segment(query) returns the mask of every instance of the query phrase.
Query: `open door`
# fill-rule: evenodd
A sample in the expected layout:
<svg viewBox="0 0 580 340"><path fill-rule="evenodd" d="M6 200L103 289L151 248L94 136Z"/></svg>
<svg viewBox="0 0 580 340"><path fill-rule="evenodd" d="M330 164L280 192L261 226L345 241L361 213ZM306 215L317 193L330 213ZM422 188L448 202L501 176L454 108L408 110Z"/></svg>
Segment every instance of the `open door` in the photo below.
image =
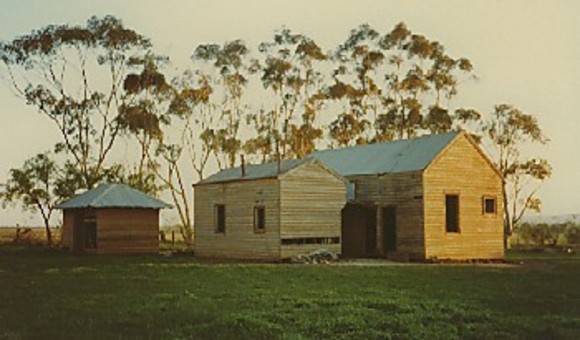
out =
<svg viewBox="0 0 580 340"><path fill-rule="evenodd" d="M396 231L397 227L396 207L383 207L383 244L385 252L388 255L396 251L397 241L397 235Z"/></svg>
<svg viewBox="0 0 580 340"><path fill-rule="evenodd" d="M96 250L97 246L97 226L96 219L92 218L94 219L85 220L83 224L85 237L84 238L84 249L87 250Z"/></svg>
<svg viewBox="0 0 580 340"><path fill-rule="evenodd" d="M92 214L87 214L82 211L75 212L73 231L73 241L72 250L77 253L87 251L96 250L97 246L97 224L96 217Z"/></svg>
<svg viewBox="0 0 580 340"><path fill-rule="evenodd" d="M376 255L377 242L376 206L367 206L356 204L347 204L342 211L342 235L341 239L342 247L342 256L352 258L357 258L372 257Z"/></svg>

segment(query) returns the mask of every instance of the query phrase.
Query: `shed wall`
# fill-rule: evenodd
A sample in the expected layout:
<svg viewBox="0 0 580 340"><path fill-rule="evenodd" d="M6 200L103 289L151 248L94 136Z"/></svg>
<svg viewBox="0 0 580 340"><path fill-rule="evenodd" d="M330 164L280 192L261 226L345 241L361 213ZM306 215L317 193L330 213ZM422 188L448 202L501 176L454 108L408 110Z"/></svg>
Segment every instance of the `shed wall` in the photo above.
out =
<svg viewBox="0 0 580 340"><path fill-rule="evenodd" d="M196 186L194 190L195 202L194 210L195 228L195 249L196 255L204 257L245 258L258 259L278 259L280 255L279 187L277 178L209 184ZM216 225L214 219L214 208L216 204L224 204L226 213L226 224L225 233L216 233ZM254 227L254 209L257 205L265 207L265 218L266 224L264 232L255 232Z"/></svg>
<svg viewBox="0 0 580 340"><path fill-rule="evenodd" d="M501 180L499 176L472 143L464 136L460 136L442 153L424 173L425 229L426 258L475 259L502 258L504 254L503 243L503 205ZM445 194L459 194L459 217L460 233L447 233L445 226ZM492 215L484 215L483 210L483 196L492 196L496 198L497 213Z"/></svg>
<svg viewBox="0 0 580 340"><path fill-rule="evenodd" d="M63 226L61 232L61 240L62 246L68 248L72 248L73 236L73 230L74 222L75 218L73 210L63 210Z"/></svg>
<svg viewBox="0 0 580 340"><path fill-rule="evenodd" d="M367 205L374 205L377 209L377 254L397 257L423 259L425 255L423 221L423 184L422 171L416 171L381 175L361 176L349 176L348 179L356 184L356 189L354 202ZM384 247L382 207L390 206L396 207L397 224L396 228L397 240L397 251L393 254L386 254Z"/></svg>
<svg viewBox="0 0 580 340"><path fill-rule="evenodd" d="M96 209L97 223L97 253L157 253L159 249L159 210L151 209Z"/></svg>
<svg viewBox="0 0 580 340"><path fill-rule="evenodd" d="M346 191L345 182L318 164L314 163L309 163L295 169L280 177L280 191L281 195L280 208L280 218L281 224L280 235L281 239L314 238L341 238L341 211L346 202ZM295 255L308 253L318 249L326 249L338 254L342 251L340 243L332 244L317 244L281 245L281 258L288 258Z"/></svg>

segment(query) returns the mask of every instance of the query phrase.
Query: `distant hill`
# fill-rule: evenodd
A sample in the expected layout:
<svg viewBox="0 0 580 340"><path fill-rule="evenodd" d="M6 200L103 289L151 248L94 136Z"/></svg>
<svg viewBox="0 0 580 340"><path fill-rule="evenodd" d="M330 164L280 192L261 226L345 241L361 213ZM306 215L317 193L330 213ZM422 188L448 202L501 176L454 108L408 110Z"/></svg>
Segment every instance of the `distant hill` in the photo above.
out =
<svg viewBox="0 0 580 340"><path fill-rule="evenodd" d="M580 212L575 214L550 215L543 215L539 214L535 215L529 215L523 218L523 222L532 223L541 223L552 224L565 223L570 222L580 224Z"/></svg>

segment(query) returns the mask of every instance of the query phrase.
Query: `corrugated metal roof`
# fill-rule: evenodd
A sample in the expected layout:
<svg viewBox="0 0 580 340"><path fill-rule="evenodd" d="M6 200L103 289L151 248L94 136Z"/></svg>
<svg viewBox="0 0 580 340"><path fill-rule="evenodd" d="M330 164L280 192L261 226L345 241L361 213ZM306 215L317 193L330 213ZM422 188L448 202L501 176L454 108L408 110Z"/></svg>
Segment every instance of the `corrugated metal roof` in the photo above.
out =
<svg viewBox="0 0 580 340"><path fill-rule="evenodd" d="M447 145L460 133L457 132L444 133L446 134L429 135L417 138L384 143L370 144L338 149L332 149L315 152L309 156L321 161L342 176L362 175L366 175L415 171L425 169L429 164L443 149Z"/></svg>
<svg viewBox="0 0 580 340"><path fill-rule="evenodd" d="M94 189L90 190L60 204L56 207L59 209L94 208L140 208L155 209L172 208L169 204L145 194L124 184L110 184L106 183L100 185Z"/></svg>
<svg viewBox="0 0 580 340"><path fill-rule="evenodd" d="M423 170L460 132L451 132L446 134L428 135L412 139L356 146L338 149L331 149L314 152L302 160L281 160L281 173L286 172L311 159L316 159L341 176L366 175L414 171ZM242 177L240 167L223 170L199 182L198 184L215 183L231 181L277 177L277 162L246 166L246 175Z"/></svg>
<svg viewBox="0 0 580 340"><path fill-rule="evenodd" d="M198 184L203 184L225 182L235 180L248 180L264 178L271 178L279 176L277 162L269 162L271 163L259 164L252 164L246 165L246 174L242 178L241 167L226 169L218 172L199 182ZM296 159L292 160L284 160L280 161L280 174L288 171L307 161L308 160L299 160Z"/></svg>

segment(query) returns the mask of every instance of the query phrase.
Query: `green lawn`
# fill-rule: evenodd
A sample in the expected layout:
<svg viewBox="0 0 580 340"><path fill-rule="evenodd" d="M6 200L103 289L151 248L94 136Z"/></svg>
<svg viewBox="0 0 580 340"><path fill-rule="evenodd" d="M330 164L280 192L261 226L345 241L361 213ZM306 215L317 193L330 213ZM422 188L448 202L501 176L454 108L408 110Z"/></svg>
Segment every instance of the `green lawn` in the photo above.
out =
<svg viewBox="0 0 580 340"><path fill-rule="evenodd" d="M249 264L207 264L188 257L75 256L50 250L0 247L0 338L16 339L25 338L151 338L241 338L260 339L285 338L296 339L319 338L430 338L441 339L464 338L570 338L580 339L580 256L553 254L511 254L510 259L525 262L517 267L427 265L375 266L370 267Z"/></svg>

